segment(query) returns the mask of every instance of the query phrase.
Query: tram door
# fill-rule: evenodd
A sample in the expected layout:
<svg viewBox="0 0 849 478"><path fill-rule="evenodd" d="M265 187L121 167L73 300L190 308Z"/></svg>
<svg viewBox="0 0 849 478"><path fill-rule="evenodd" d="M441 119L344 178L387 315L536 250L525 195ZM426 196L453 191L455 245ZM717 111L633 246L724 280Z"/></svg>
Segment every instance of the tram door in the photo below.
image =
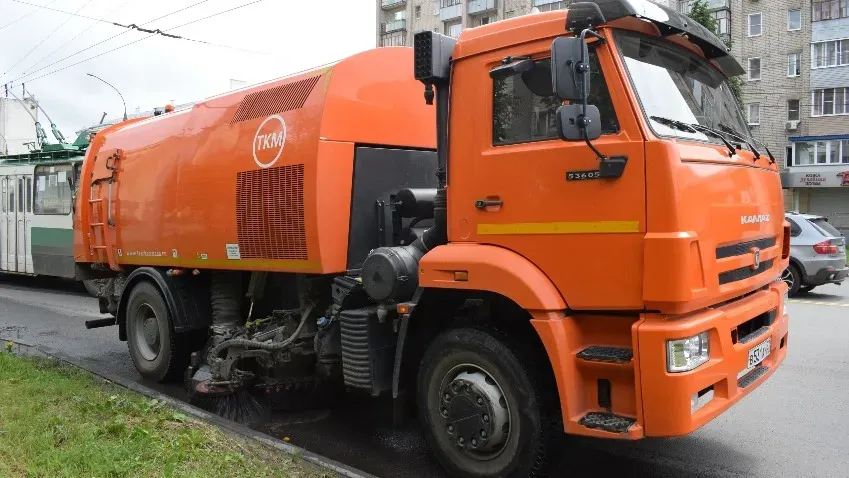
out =
<svg viewBox="0 0 849 478"><path fill-rule="evenodd" d="M11 266L9 258L9 240L14 234L14 228L9 229L9 206L10 202L9 195L8 177L4 176L0 176L0 203L0 269L6 271L10 270Z"/></svg>
<svg viewBox="0 0 849 478"><path fill-rule="evenodd" d="M21 248L24 251L23 256L24 271L29 274L34 273L32 254L32 238L33 200L33 175L26 175L18 177L22 183L23 197L24 197L23 206L24 228L23 227L24 238Z"/></svg>

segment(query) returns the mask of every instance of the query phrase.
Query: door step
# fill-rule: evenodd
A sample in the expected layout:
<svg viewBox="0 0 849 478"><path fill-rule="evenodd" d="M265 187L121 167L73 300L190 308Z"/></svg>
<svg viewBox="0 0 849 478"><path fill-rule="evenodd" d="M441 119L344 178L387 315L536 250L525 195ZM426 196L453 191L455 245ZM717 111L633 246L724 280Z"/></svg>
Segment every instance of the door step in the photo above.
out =
<svg viewBox="0 0 849 478"><path fill-rule="evenodd" d="M632 349L616 347L599 346L595 345L586 348L577 353L577 358L587 361L599 362L618 363L622 364L631 362L633 355Z"/></svg>
<svg viewBox="0 0 849 478"><path fill-rule="evenodd" d="M583 426L588 428L601 430L616 433L625 433L636 423L636 419L617 415L607 412L589 412L580 419L578 423Z"/></svg>

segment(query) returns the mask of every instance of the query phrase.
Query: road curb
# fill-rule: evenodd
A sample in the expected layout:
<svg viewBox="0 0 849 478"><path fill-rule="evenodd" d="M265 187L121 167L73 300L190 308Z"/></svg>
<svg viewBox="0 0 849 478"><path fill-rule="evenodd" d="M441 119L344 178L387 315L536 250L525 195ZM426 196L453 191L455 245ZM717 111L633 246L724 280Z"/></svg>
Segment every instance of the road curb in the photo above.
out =
<svg viewBox="0 0 849 478"><path fill-rule="evenodd" d="M104 371L93 370L81 362L60 352L47 347L34 345L0 337L0 344L13 343L13 349L22 355L48 357L86 371L121 387L161 401L187 414L217 427L226 433L233 434L248 440L252 440L294 456L297 455L300 459L330 470L346 478L377 478L377 477L339 462L327 458L260 432L210 413L164 394L148 387L112 373Z"/></svg>

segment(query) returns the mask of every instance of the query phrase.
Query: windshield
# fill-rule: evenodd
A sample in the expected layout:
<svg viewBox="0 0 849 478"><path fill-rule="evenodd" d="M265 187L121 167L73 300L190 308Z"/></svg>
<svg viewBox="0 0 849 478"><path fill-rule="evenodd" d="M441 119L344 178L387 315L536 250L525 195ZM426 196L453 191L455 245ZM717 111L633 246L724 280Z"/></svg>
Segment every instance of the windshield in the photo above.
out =
<svg viewBox="0 0 849 478"><path fill-rule="evenodd" d="M714 68L704 59L682 48L664 41L639 34L620 30L616 34L616 41L645 114L654 132L659 135L722 143L716 136L671 124L668 120L690 124L695 124L723 131L731 131L750 137L751 133L723 74Z"/></svg>

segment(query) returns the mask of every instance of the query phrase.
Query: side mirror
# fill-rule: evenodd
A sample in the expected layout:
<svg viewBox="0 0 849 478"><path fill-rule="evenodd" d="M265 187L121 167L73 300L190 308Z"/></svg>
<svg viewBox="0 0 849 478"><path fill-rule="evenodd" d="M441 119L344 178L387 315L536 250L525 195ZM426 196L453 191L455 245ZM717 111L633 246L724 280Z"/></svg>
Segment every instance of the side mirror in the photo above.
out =
<svg viewBox="0 0 849 478"><path fill-rule="evenodd" d="M598 107L594 105L587 105L585 113L582 105L576 104L559 106L556 113L556 119L561 139L566 140L593 140L601 137L601 124L600 113Z"/></svg>
<svg viewBox="0 0 849 478"><path fill-rule="evenodd" d="M588 61L589 57L587 44L583 38L577 37L559 37L554 40L551 51L551 62L552 86L556 96L561 99L576 102L582 102L589 89L589 70Z"/></svg>

